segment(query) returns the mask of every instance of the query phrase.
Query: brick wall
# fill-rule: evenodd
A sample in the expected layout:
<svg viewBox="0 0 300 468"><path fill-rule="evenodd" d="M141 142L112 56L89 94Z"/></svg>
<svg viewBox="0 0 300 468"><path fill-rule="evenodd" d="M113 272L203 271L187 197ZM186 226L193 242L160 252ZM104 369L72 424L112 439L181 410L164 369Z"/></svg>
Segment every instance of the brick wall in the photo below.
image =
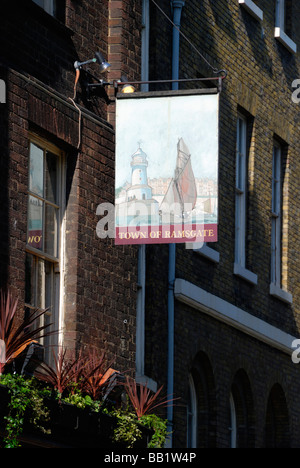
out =
<svg viewBox="0 0 300 468"><path fill-rule="evenodd" d="M262 25L240 7L237 1L230 2L205 0L201 2L191 0L185 4L182 13L181 29L214 68L228 70L220 98L219 230L219 241L211 247L220 252L220 261L215 263L179 244L176 249L176 278L182 278L294 336L299 335L299 241L299 235L297 227L299 190L299 130L298 121L299 107L291 100L291 83L298 77L299 53L293 55L274 38L275 2L261 1L258 6L264 11L264 20ZM281 383L286 398L290 417L291 445L298 446L299 425L296 421L299 415L299 403L296 390L299 386L298 369L289 357L199 312L176 301L175 308L175 396L181 396L183 406L187 403L188 375L196 355L203 352L210 362L215 386L216 407L212 420L216 447L229 447L229 394L234 377L239 368L244 369L248 375L254 403L254 443L257 448L265 445L265 417L269 393L275 382ZM166 247L147 246L146 352L146 373L159 383L167 384L167 360L161 357L167 355L167 299L168 251ZM252 121L248 173L248 204L247 267L258 275L258 285L253 285L233 274L235 225L235 175L236 122L238 110L245 111ZM271 232L272 161L273 140L275 135L283 144L285 165L283 191L283 287L293 295L293 304L289 305L269 294L270 280ZM152 79L159 79L169 74L169 67L171 34L158 26L165 21L153 5L151 9L153 42L160 45L159 53L150 64ZM185 40L181 38L180 78L213 77L213 71ZM178 448L186 445L186 408L174 407L174 443ZM298 4L293 1L293 39L299 46L300 38L296 19L300 13ZM169 2L163 0L159 4L171 18Z"/></svg>
<svg viewBox="0 0 300 468"><path fill-rule="evenodd" d="M141 2L136 0L132 1L128 0L109 0L108 3L109 14L108 19L108 60L111 65L109 76L110 80L119 80L123 74L130 81L136 81L140 80L141 66L141 30L142 26L141 21ZM115 114L114 105L111 105L108 110L108 121L114 126ZM109 87L108 94L114 100L114 89Z"/></svg>
<svg viewBox="0 0 300 468"><path fill-rule="evenodd" d="M18 295L21 308L24 304L26 231L27 227L27 210L29 131L35 132L64 151L66 156L65 270L63 322L64 330L64 345L71 349L87 348L106 349L109 358L115 358L114 367L128 371L135 367L135 321L137 266L137 249L129 247L115 247L113 239L99 239L95 230L100 217L96 215L97 206L103 202L114 203L114 129L106 120L107 110L105 99L97 95L87 102L84 85L85 74L82 70L77 88L76 101L81 107L81 130L79 134L79 113L69 98L73 97L75 77L74 61L92 58L95 51L100 50L108 59L108 2L84 2L66 0L65 24L47 14L30 0L18 4L18 15L15 16L16 2L6 2L6 15L1 32L1 58L3 62L1 78L6 79L8 85L7 106L1 108L1 176L2 180L1 203L3 228L1 232L1 285L8 286ZM139 21L140 7L125 2L122 7L124 35L123 55L126 73L139 59L139 44L134 41ZM120 76L119 64L111 57L116 76ZM97 76L97 65L92 64L89 69ZM76 150L80 138L80 151Z"/></svg>
<svg viewBox="0 0 300 468"><path fill-rule="evenodd" d="M107 347L110 356L117 356L115 367L122 370L134 370L137 266L137 249L132 247L115 247L110 239L100 240L96 233L98 203L114 201L114 103L107 105L103 96L93 96L89 102L84 91L84 72L80 78L76 96L83 109L82 118L81 149L77 151L79 113L68 98L73 96L75 74L73 64L76 59L84 60L99 49L111 64L107 79L118 79L123 72L131 79L140 79L141 2L128 0L87 2L66 0L65 24L61 24L28 0L24 0L15 16L16 2L5 2L7 21L2 24L1 38L2 76L8 82L8 106L0 108L0 136L1 158L1 218L3 222L0 239L1 284L8 284L24 300L28 170L28 132L33 129L67 153L66 259L64 302L65 344L70 348ZM215 264L181 245L176 248L176 276L190 282L297 337L299 327L299 234L298 229L299 169L298 107L291 100L291 82L298 77L299 55L293 56L273 38L274 9L268 0L260 2L265 18L262 26L234 1L216 0L190 0L183 9L182 30L214 67L227 69L228 73L221 96L220 127L219 241L214 247L220 254L220 262ZM298 370L288 356L189 307L177 302L175 308L175 396L181 396L180 406L174 408L174 445L185 447L187 377L196 356L205 355L214 397L211 403L209 444L225 447L229 446L229 393L236 372L242 368L248 376L254 403L254 445L264 446L265 417L269 392L276 381L283 387L290 416L291 446L299 446ZM146 375L167 386L167 339L168 247L154 245L147 247L146 323ZM252 285L233 274L234 250L236 117L239 108L252 115L253 125L249 158L248 265L258 276L258 285ZM284 187L284 267L283 284L293 295L293 305L288 305L269 295L271 179L272 171L272 144L274 133L288 146ZM171 77L171 51L172 29L151 3L150 79L166 79ZM181 39L180 78L209 76L212 72L186 41ZM300 35L295 22L291 26L294 39L299 45ZM171 17L169 0L161 0L159 4ZM293 1L293 18L299 17L299 6ZM109 88L108 93L113 101L113 90ZM91 68L97 75L97 66Z"/></svg>

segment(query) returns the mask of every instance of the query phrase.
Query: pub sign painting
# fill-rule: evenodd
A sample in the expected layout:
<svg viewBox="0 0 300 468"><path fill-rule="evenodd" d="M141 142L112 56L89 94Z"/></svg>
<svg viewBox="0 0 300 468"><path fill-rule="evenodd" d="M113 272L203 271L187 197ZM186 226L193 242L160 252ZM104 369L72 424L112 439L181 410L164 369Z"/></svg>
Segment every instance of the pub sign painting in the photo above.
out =
<svg viewBox="0 0 300 468"><path fill-rule="evenodd" d="M193 243L216 242L218 237L218 132L219 94L195 94L179 95L175 94L155 95L151 93L148 97L136 96L117 99L116 116L116 163L115 186L115 241L116 245L164 243Z"/></svg>

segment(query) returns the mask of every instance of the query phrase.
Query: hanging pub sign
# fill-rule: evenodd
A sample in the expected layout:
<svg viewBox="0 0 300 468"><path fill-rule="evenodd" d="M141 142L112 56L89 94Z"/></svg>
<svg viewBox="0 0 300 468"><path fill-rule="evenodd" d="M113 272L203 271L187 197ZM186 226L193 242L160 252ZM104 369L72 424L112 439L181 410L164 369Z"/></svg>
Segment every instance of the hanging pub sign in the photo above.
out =
<svg viewBox="0 0 300 468"><path fill-rule="evenodd" d="M115 243L119 245L131 244L216 242L218 234L218 144L219 94L214 90L201 90L190 92L138 93L117 97L116 114L116 163L115 186Z"/></svg>

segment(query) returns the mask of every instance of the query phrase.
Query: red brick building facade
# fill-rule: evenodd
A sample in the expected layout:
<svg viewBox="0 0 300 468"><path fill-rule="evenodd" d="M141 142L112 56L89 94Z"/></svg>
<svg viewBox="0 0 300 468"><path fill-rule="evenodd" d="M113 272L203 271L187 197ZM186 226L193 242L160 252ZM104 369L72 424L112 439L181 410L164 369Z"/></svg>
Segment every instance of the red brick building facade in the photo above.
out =
<svg viewBox="0 0 300 468"><path fill-rule="evenodd" d="M153 388L162 384L182 400L167 415L173 432L169 444L175 448L280 447L299 447L299 369L292 359L292 344L299 334L299 236L298 227L299 173L299 105L292 100L292 82L298 78L300 37L296 19L300 13L296 1L205 0L173 1L132 0L58 1L15 1L3 2L4 19L1 23L0 76L6 84L6 103L0 105L1 190L0 285L12 289L22 307L50 307L51 317L61 329L60 342L70 350L105 348L119 370L136 372L136 377ZM114 239L97 237L97 207L102 203L114 203L115 145L115 108L113 87L107 86L88 95L86 83L91 78L82 70L77 85L74 62L91 59L98 50L111 65L102 77L111 82L125 74L130 81L171 80L179 63L179 78L186 79L217 76L213 71L227 69L220 96L219 215L219 241L194 250L182 244L175 248L175 276L170 280L170 247L166 245L138 246L114 246ZM181 28L180 45L175 54L174 28L162 11ZM170 85L156 86L144 84L142 90L170 89ZM97 64L90 64L88 70L99 78ZM192 88L196 83L185 83L178 86Z"/></svg>

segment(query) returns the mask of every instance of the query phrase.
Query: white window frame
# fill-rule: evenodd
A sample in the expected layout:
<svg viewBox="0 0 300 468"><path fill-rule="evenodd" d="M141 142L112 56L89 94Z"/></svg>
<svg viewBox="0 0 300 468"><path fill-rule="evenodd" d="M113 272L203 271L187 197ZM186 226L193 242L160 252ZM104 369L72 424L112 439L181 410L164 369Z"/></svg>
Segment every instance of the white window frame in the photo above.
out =
<svg viewBox="0 0 300 468"><path fill-rule="evenodd" d="M65 170L65 156L64 152L38 135L30 133L29 138L29 152L31 143L51 152L58 156L58 196L59 214L57 222L57 232L58 238L57 253L56 257L48 254L44 251L33 247L28 244L26 246L26 252L34 257L35 266L42 269L44 273L41 277L41 281L39 284L40 291L36 291L36 298L41 297L40 306L42 309L46 307L45 302L46 285L45 266L45 262L51 264L52 271L50 280L52 295L51 300L52 310L47 311L45 315L41 317L42 323L38 324L43 326L45 322L51 315L51 320L54 330L60 330L62 324L64 280L63 271L64 273L64 244L65 222L65 181L66 177ZM45 350L44 360L49 363L52 358L52 354L51 347L61 345L62 339L61 334L55 334L50 337L42 338L39 343L42 345L50 344ZM32 310L33 306L29 304L24 305ZM28 188L28 190L28 197L32 194Z"/></svg>
<svg viewBox="0 0 300 468"><path fill-rule="evenodd" d="M218 252L214 249L207 245L207 243L200 244L194 243L196 244L192 244L192 247L196 253L205 258L216 264L219 263L220 259L220 253ZM187 242L186 247L188 250L190 247L188 243Z"/></svg>
<svg viewBox="0 0 300 468"><path fill-rule="evenodd" d="M285 0L276 0L275 24L275 30L274 34L275 38L279 40L290 52L295 54L297 51L297 46L295 42L286 34L285 27Z"/></svg>
<svg viewBox="0 0 300 468"><path fill-rule="evenodd" d="M247 180L246 176L247 172L246 170L247 152L247 119L239 113L237 124L236 158L236 182L235 184L236 200L235 236L235 263L245 268L246 259L245 252L246 224L246 186Z"/></svg>
<svg viewBox="0 0 300 468"><path fill-rule="evenodd" d="M246 207L247 185L247 129L248 125L247 118L241 114L238 114L237 125L236 156L236 164L235 201L236 205L235 218L235 251L234 274L244 279L253 284L257 285L257 275L250 271L246 267Z"/></svg>
<svg viewBox="0 0 300 468"><path fill-rule="evenodd" d="M270 294L275 297L289 304L292 304L292 295L286 291L282 289L282 223L283 219L282 206L282 146L275 140L273 149L272 166L272 196L271 219L272 226L271 227L271 257L270 274L271 278L270 289Z"/></svg>
<svg viewBox="0 0 300 468"><path fill-rule="evenodd" d="M197 395L194 381L193 376L189 373L189 383L188 381L189 389L189 403L187 406L187 448L197 448Z"/></svg>
<svg viewBox="0 0 300 468"><path fill-rule="evenodd" d="M247 10L253 17L259 21L263 21L263 11L251 0L239 0L239 4Z"/></svg>
<svg viewBox="0 0 300 468"><path fill-rule="evenodd" d="M281 199L282 195L281 182L281 173L282 151L280 145L274 142L272 166L272 217L271 240L271 283L277 287L281 288L282 267L281 256L282 221L282 206Z"/></svg>

